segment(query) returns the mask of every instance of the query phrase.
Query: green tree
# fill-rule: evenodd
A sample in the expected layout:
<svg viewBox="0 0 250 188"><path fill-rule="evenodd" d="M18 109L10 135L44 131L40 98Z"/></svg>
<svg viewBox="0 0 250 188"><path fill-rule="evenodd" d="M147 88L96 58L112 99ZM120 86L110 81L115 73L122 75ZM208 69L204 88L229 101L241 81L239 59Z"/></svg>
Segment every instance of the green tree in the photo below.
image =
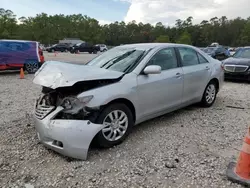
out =
<svg viewBox="0 0 250 188"><path fill-rule="evenodd" d="M142 23L137 23L134 21L128 23L122 22L116 22L104 25L101 25L97 20L86 15L79 14L65 15L61 14L53 15L49 15L42 13L32 17L20 17L17 22L16 15L10 10L6 10L0 7L0 38L12 39L35 40L45 44L53 44L64 38L78 38L93 43L104 43L108 45L114 46L122 44L135 43L162 42L166 42L175 41L179 43L192 44L196 46L203 47L214 42L218 42L223 45L230 46L239 46L250 45L250 18L246 19L239 18L229 19L225 16L219 18L215 16L212 19L204 20L199 24L193 24L193 17L191 16L183 20L177 19L174 27L166 26L161 22L159 22L154 25Z"/></svg>
<svg viewBox="0 0 250 188"><path fill-rule="evenodd" d="M7 39L16 37L16 32L17 26L16 15L10 10L6 10L2 8L0 8L0 38L4 38Z"/></svg>
<svg viewBox="0 0 250 188"><path fill-rule="evenodd" d="M169 36L167 35L160 35L160 36L156 38L155 42L162 43L169 43L170 41Z"/></svg>
<svg viewBox="0 0 250 188"><path fill-rule="evenodd" d="M192 43L190 34L186 31L184 31L176 42L182 44L190 44L191 46Z"/></svg>
<svg viewBox="0 0 250 188"><path fill-rule="evenodd" d="M246 46L244 45L249 45L250 43L250 18L249 16L247 23L245 25L244 29L243 29L241 34L240 37L239 41L241 45Z"/></svg>

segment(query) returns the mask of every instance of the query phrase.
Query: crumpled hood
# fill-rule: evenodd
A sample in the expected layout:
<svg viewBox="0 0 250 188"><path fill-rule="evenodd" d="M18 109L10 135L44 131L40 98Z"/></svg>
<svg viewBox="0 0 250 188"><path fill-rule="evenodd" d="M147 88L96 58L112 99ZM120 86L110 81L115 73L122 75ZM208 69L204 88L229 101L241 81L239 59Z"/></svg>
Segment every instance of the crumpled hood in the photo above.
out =
<svg viewBox="0 0 250 188"><path fill-rule="evenodd" d="M226 64L230 64L239 65L243 65L250 66L250 59L242 58L235 58L231 57L223 61L225 65Z"/></svg>
<svg viewBox="0 0 250 188"><path fill-rule="evenodd" d="M42 65L39 70L35 73L35 77L33 81L33 83L54 89L60 87L64 87L71 86L80 81L100 80L105 79L114 79L118 78L124 74L124 73L119 72L105 69L92 66L84 65L80 65L60 62L54 61L48 61Z"/></svg>

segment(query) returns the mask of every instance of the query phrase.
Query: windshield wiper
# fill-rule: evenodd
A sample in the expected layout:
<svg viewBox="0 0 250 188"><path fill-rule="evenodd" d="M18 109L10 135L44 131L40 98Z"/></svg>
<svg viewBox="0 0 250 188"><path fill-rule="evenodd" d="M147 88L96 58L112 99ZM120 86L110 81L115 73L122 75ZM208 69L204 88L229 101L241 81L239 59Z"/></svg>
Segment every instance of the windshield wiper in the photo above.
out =
<svg viewBox="0 0 250 188"><path fill-rule="evenodd" d="M105 68L108 69L109 68L118 62L132 54L132 53L136 51L137 50L131 50L133 51L126 52L126 53L121 55L117 57L117 59L113 61L110 65Z"/></svg>
<svg viewBox="0 0 250 188"><path fill-rule="evenodd" d="M140 55L138 57L135 61L135 62L130 64L124 71L125 74L129 72L130 68L131 68L136 65L137 65L137 64L145 54L146 51L142 51L144 52Z"/></svg>
<svg viewBox="0 0 250 188"><path fill-rule="evenodd" d="M116 56L118 57L115 57L106 62L101 66L99 67L102 68L108 64L110 62L119 57L121 56Z"/></svg>

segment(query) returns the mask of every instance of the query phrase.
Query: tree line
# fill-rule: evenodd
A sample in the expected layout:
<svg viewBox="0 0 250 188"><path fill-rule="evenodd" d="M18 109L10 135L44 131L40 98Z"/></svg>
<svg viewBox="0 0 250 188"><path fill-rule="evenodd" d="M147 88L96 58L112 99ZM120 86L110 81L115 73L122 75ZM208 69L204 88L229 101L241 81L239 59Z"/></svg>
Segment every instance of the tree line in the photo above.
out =
<svg viewBox="0 0 250 188"><path fill-rule="evenodd" d="M108 45L114 46L122 44L135 43L162 42L168 42L188 44L201 47L207 46L213 42L218 42L223 45L228 46L250 46L250 17L246 19L238 17L234 19L227 19L226 15L220 18L214 17L209 20L204 20L199 24L193 24L193 17L189 17L185 20L177 19L174 27L164 26L160 21L155 25L140 23L133 21L126 24L125 22L118 22L102 25L95 19L81 14L66 15L62 14L56 15L48 15L44 13L38 14L33 17L22 17L18 18L11 10L6 10L0 7L0 39L12 39L31 40L38 41L43 44L54 44L64 38L78 38L95 44L98 43L104 43Z"/></svg>

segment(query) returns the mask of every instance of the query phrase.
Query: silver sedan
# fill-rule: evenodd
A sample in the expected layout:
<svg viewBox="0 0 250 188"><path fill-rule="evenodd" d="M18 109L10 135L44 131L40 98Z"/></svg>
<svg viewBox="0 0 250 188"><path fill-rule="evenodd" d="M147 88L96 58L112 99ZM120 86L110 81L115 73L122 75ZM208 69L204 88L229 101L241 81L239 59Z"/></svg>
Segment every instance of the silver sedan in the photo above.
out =
<svg viewBox="0 0 250 188"><path fill-rule="evenodd" d="M64 155L85 160L87 157L89 146L92 141L96 142L100 147L111 147L121 143L129 134L134 125L184 107L194 103L199 103L206 107L210 107L215 101L217 93L222 86L223 78L223 69L221 62L212 58L197 48L188 45L172 44L138 44L118 46L102 54L89 62L85 65L76 65L59 62L46 62L36 73L33 82L42 86L42 95L37 99L34 116L38 138L45 146L54 150Z"/></svg>

